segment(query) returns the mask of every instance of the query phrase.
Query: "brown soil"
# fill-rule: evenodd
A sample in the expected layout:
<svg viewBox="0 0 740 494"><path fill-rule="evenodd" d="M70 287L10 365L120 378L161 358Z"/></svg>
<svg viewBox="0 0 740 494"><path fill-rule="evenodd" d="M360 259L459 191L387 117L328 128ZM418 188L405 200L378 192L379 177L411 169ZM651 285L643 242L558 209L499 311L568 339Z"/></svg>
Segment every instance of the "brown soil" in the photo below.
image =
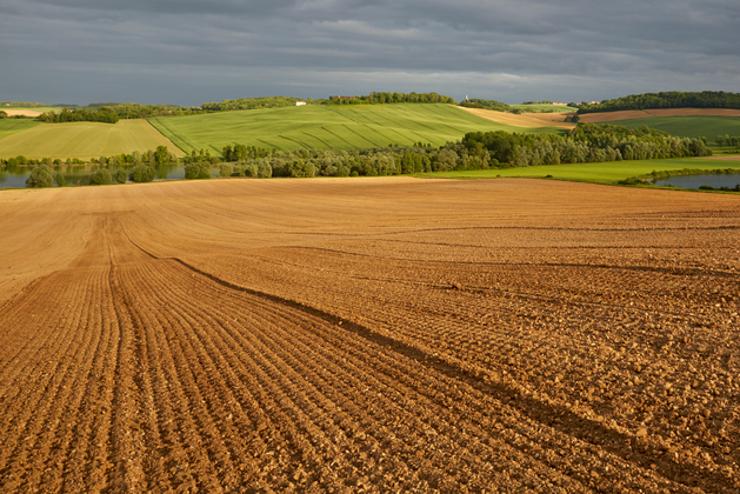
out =
<svg viewBox="0 0 740 494"><path fill-rule="evenodd" d="M42 114L42 112L34 110L26 109L4 109L0 106L0 111L5 112L9 117L18 116L31 117L35 118Z"/></svg>
<svg viewBox="0 0 740 494"><path fill-rule="evenodd" d="M715 154L715 155L704 158L705 159L711 160L726 161L736 161L740 160L740 154L729 154L725 155L719 154Z"/></svg>
<svg viewBox="0 0 740 494"><path fill-rule="evenodd" d="M653 117L688 116L715 116L740 117L740 110L736 109L710 108L675 108L673 109L659 109L622 111L594 113L579 115L579 121L586 123L595 123L637 119Z"/></svg>
<svg viewBox="0 0 740 494"><path fill-rule="evenodd" d="M485 119L508 125L527 128L556 127L569 129L575 127L575 124L565 121L567 113L525 113L517 114L484 109L461 107L458 108Z"/></svg>
<svg viewBox="0 0 740 494"><path fill-rule="evenodd" d="M634 189L533 180L455 181L400 179L230 180L33 191L7 191L0 194L0 445L0 492L289 491L313 492L482 491L594 492L736 492L740 487L738 398L740 394L739 282L740 200L737 196Z"/></svg>

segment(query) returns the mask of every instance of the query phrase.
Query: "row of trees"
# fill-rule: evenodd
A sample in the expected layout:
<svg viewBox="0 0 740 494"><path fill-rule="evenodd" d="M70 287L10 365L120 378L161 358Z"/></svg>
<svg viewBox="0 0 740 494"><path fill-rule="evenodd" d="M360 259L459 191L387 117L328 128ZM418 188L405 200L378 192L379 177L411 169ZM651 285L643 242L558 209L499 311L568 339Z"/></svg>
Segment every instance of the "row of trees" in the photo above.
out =
<svg viewBox="0 0 740 494"><path fill-rule="evenodd" d="M94 171L89 183L109 183L113 181L150 181L164 167L182 165L187 179L205 179L214 175L255 177L376 176L431 172L555 164L645 159L659 159L707 155L712 153L701 139L675 137L649 128L632 129L606 125L580 124L572 131L560 134L522 134L499 131L467 133L461 141L438 147L422 144L350 151L336 150L320 150L272 151L238 144L224 147L221 156L213 156L206 150L194 151L179 160L162 146L153 151L103 157L91 161ZM48 184L46 169L50 169L49 162L37 165L28 185ZM17 157L14 162L32 163ZM11 160L3 160L0 165L7 166Z"/></svg>
<svg viewBox="0 0 740 494"><path fill-rule="evenodd" d="M89 173L83 175L66 173L61 169L52 167L48 165L38 165L33 168L26 182L26 186L32 188L43 188L57 186L61 187L69 185L105 185L117 183L122 184L131 181L137 183L151 182L158 176L154 167L142 164L131 168L113 168L101 166L97 167Z"/></svg>
<svg viewBox="0 0 740 494"><path fill-rule="evenodd" d="M373 92L367 95L351 96L331 96L327 99L323 100L318 100L319 103L326 104L382 104L405 103L445 103L454 104L455 100L451 97L439 94L435 92L423 93L418 93L412 92L408 93L396 92Z"/></svg>
<svg viewBox="0 0 740 494"><path fill-rule="evenodd" d="M147 118L158 116L188 115L203 112L198 108L191 108L172 105L153 105L133 103L96 103L86 107L76 108L65 108L58 112L46 112L36 118L41 121L53 123L80 121L92 121L108 123L115 123L121 119L128 119Z"/></svg>
<svg viewBox="0 0 740 494"><path fill-rule="evenodd" d="M64 159L66 160L48 158L34 159L22 156L0 159L0 170L17 170L24 167L30 167L43 165L53 167L71 166L78 167L86 165L100 165L108 167L131 167L139 165L145 165L157 167L176 165L181 161L191 160L190 155L179 160L175 155L171 154L165 146L159 146L154 150L143 152L137 151L108 156L103 156L85 161L78 159ZM210 156L205 150L192 152L192 156ZM219 158L209 158L217 162Z"/></svg>
<svg viewBox="0 0 740 494"><path fill-rule="evenodd" d="M230 99L217 102L211 102L203 103L200 108L204 111L209 112L244 110L279 107L294 106L299 99L294 97L280 96L274 96L270 97L260 97L248 98Z"/></svg>
<svg viewBox="0 0 740 494"><path fill-rule="evenodd" d="M529 166L568 163L578 163L631 160L662 159L711 155L711 151L702 139L676 137L647 127L634 129L607 125L580 124L573 130L564 134L528 134L508 133L503 131L466 134L462 142L467 149L475 149L482 147L487 151L492 162L496 164L506 163L510 166Z"/></svg>
<svg viewBox="0 0 740 494"><path fill-rule="evenodd" d="M233 145L228 145L222 148L222 156L223 160L229 162L242 161L248 159L253 159L267 156L270 152L269 150L262 148L258 148L254 146L248 146L240 144L235 144Z"/></svg>
<svg viewBox="0 0 740 494"><path fill-rule="evenodd" d="M708 155L712 153L701 139L675 137L649 128L629 129L615 126L582 124L572 131L564 134L522 134L502 132L468 133L460 142L447 144L438 148L420 144L412 147L397 146L359 151L311 151L303 150L254 154L235 161L235 170L272 169L272 176L296 177L317 176L373 176L500 167L647 159L661 159ZM234 161L233 148L226 148L221 158L225 161ZM243 175L258 176L254 173L247 171Z"/></svg>
<svg viewBox="0 0 740 494"><path fill-rule="evenodd" d="M514 111L512 107L506 103L497 100L487 99L471 98L473 99L467 99L460 102L459 105L460 106L472 108L479 108L500 111L505 112L509 112Z"/></svg>
<svg viewBox="0 0 740 494"><path fill-rule="evenodd" d="M84 121L90 121L108 123L116 123L120 118L116 113L107 107L100 107L98 108L77 108L73 109L65 108L58 112L45 112L36 118L42 122L54 123Z"/></svg>
<svg viewBox="0 0 740 494"><path fill-rule="evenodd" d="M674 91L670 92L647 93L631 95L602 101L597 103L581 103L578 107L578 114L588 113L618 111L623 110L634 110L689 107L698 108L731 108L740 109L740 93L718 91L684 92Z"/></svg>
<svg viewBox="0 0 740 494"><path fill-rule="evenodd" d="M78 160L63 162L59 160L30 160L20 157L0 161L0 171L5 167L11 169L21 166L33 166L25 185L35 188L68 185L73 183L79 185L102 185L116 183L125 183L129 181L140 183L150 182L159 176L166 176L166 168L178 165L178 159L162 145L153 150L142 153L137 152L97 158L85 163ZM68 169L71 166L79 170L80 165L87 165L84 171Z"/></svg>
<svg viewBox="0 0 740 494"><path fill-rule="evenodd" d="M715 138L715 143L720 146L735 147L740 147L740 136L733 136L726 134Z"/></svg>

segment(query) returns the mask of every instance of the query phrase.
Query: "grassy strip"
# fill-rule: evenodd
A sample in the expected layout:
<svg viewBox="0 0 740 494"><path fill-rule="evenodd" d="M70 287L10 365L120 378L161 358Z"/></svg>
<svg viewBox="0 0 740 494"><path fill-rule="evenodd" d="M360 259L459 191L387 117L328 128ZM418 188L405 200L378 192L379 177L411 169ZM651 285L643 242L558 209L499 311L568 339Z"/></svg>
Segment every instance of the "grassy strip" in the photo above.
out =
<svg viewBox="0 0 740 494"><path fill-rule="evenodd" d="M470 170L419 174L418 177L433 178L477 179L487 179L503 177L520 178L546 178L607 184L617 184L632 177L677 170L692 170L699 172L728 169L734 172L740 171L740 161L721 161L702 158L682 158L682 159L625 161L581 164L548 165L538 166L479 170Z"/></svg>
<svg viewBox="0 0 740 494"><path fill-rule="evenodd" d="M183 152L186 152L193 147L182 137L174 132L159 118L151 118L146 121L161 134L168 139Z"/></svg>

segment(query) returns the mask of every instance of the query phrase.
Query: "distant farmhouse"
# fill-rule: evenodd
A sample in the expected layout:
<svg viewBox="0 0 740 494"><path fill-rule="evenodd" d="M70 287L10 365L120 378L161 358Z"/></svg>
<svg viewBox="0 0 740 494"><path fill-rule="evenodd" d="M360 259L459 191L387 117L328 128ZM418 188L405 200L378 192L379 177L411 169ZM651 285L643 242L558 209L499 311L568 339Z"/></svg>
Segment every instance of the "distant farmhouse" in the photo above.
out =
<svg viewBox="0 0 740 494"><path fill-rule="evenodd" d="M305 101L296 101L295 104L295 106L299 107L302 106L306 106L307 104L307 102Z"/></svg>

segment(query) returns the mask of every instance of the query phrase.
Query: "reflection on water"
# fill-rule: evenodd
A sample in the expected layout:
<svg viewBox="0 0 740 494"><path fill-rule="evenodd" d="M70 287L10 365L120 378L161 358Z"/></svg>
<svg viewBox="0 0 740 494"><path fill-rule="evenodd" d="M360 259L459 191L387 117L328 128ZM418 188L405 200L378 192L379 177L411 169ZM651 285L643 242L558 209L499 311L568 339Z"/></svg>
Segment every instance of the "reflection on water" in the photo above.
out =
<svg viewBox="0 0 740 494"><path fill-rule="evenodd" d="M80 165L60 165L51 167L53 175L61 174L64 178L65 186L72 186L89 185L91 175L99 167ZM0 189L9 188L26 188L26 182L33 168L32 166L19 166L10 166L6 171L0 171ZM185 175L184 167L180 165L163 165L155 167L155 180L177 180L184 179ZM129 173L132 171L133 167L124 169Z"/></svg>
<svg viewBox="0 0 740 494"><path fill-rule="evenodd" d="M678 176L670 177L666 179L656 180L655 184L661 186L669 186L688 189L699 189L703 187L717 189L734 189L740 187L740 173L732 174L714 174L694 175Z"/></svg>

